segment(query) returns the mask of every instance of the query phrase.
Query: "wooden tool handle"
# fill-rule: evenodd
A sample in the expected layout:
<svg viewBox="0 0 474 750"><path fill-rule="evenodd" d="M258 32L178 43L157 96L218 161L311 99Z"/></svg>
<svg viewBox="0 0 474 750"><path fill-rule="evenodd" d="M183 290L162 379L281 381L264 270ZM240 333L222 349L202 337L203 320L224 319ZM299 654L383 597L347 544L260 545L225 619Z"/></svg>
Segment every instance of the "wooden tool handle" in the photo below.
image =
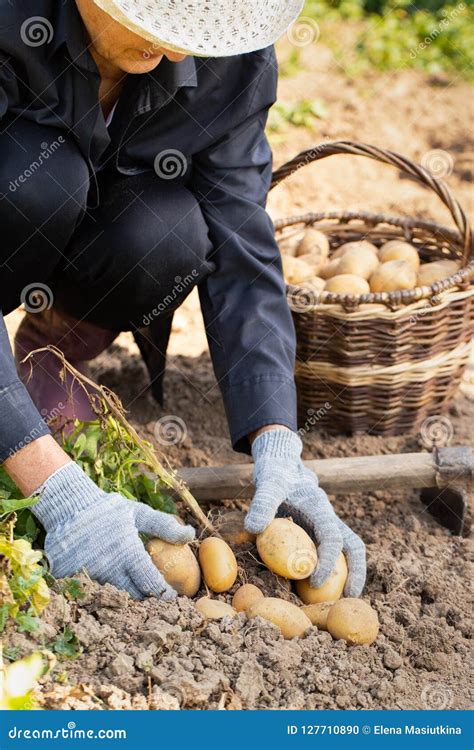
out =
<svg viewBox="0 0 474 750"><path fill-rule="evenodd" d="M377 490L416 489L438 486L439 482L439 468L435 454L422 452L388 455L379 455L364 457L334 458L304 461L305 465L317 474L320 486L327 492L331 494ZM178 471L179 478L185 481L194 496L201 501L215 501L238 498L247 499L252 497L254 490L252 479L253 464L238 464L225 466L194 468L184 468Z"/></svg>

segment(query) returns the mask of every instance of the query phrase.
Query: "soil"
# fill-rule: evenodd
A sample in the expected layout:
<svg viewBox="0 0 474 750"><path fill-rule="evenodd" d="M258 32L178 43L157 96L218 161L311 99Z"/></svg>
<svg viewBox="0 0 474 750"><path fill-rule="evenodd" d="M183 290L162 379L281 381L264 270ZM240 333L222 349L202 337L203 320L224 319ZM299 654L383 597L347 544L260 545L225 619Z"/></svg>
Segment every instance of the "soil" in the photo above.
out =
<svg viewBox="0 0 474 750"><path fill-rule="evenodd" d="M45 645L67 626L74 632L81 652L75 659L60 660L40 687L39 698L45 708L226 709L470 708L473 701L468 692L472 602L468 590L473 577L471 541L451 535L428 514L415 492L385 492L382 485L377 492L331 497L336 510L368 544L368 580L364 596L378 611L381 627L375 645L351 647L313 626L303 638L285 642L275 627L261 620L248 621L243 614L218 622L205 622L190 600L134 602L124 593L81 577L87 597L74 603L55 593L45 613L42 631L34 636L7 633L8 643L26 652L39 643ZM319 44L316 55L302 55L306 68L295 77L280 80L280 99L321 98L329 113L314 131L292 128L284 138L274 140L275 164L280 164L301 150L327 139L349 139L365 141L400 152L418 161L433 149L445 150L453 161L448 183L467 210L472 197L469 163L474 149L468 113L471 89L464 83L412 72L369 74L357 79L341 73L328 50ZM243 461L231 450L223 407L207 351L197 298L193 293L175 317L166 382L166 404L163 410L152 400L144 368L130 334L123 334L94 364L94 377L117 391L140 433L156 443L156 423L164 415L178 415L184 424L183 441L165 449L174 466L214 465ZM274 217L333 208L359 208L416 214L449 223L449 215L433 194L400 175L395 169L347 156L329 159L298 172L270 195L269 208ZM317 431L305 435L305 458L368 455L424 449L421 435L333 437ZM241 580L257 584L268 594L296 601L288 583L262 567L252 544L237 549ZM472 443L473 391L466 382L451 408L452 444ZM15 312L7 322L12 333L21 314ZM244 504L228 502L227 508L244 508ZM230 602L233 590L218 598ZM214 507L214 515L226 510Z"/></svg>

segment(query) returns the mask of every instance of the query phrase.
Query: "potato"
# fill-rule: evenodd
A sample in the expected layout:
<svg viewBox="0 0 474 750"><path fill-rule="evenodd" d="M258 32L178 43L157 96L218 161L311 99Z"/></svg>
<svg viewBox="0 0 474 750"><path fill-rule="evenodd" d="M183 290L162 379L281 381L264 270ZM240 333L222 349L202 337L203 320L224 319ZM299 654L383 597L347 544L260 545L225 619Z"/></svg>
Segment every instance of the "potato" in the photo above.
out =
<svg viewBox="0 0 474 750"><path fill-rule="evenodd" d="M206 596L203 596L197 601L195 605L200 614L207 619L221 619L226 616L233 617L237 616L237 612L233 607L226 603L218 600L214 600Z"/></svg>
<svg viewBox="0 0 474 750"><path fill-rule="evenodd" d="M420 264L420 259L417 250L410 244L404 241L398 240L391 240L384 244L379 251L379 258L382 264L383 263L393 260L398 260L405 261L412 265L415 271L418 271Z"/></svg>
<svg viewBox="0 0 474 750"><path fill-rule="evenodd" d="M232 600L232 605L237 612L245 611L257 600L264 597L263 592L256 586L252 584L244 584L237 589Z"/></svg>
<svg viewBox="0 0 474 750"><path fill-rule="evenodd" d="M377 612L372 609L370 605L361 599L353 598L345 598L335 602L329 611L327 619L327 629L334 638L339 639L343 639L352 645L370 644L374 642L377 637L379 629L379 622Z"/></svg>
<svg viewBox="0 0 474 750"><path fill-rule="evenodd" d="M364 279L353 274L339 274L327 280L323 291L341 294L352 294L359 295L369 293L370 289L368 282Z"/></svg>
<svg viewBox="0 0 474 750"><path fill-rule="evenodd" d="M416 286L417 277L413 266L405 261L398 260L394 260L381 264L370 278L370 287L372 292L391 292L412 289Z"/></svg>
<svg viewBox="0 0 474 750"><path fill-rule="evenodd" d="M304 261L298 258L283 254L281 257L282 258L283 272L285 279L289 284L299 284L309 279L316 274L315 273L314 269Z"/></svg>
<svg viewBox="0 0 474 750"><path fill-rule="evenodd" d="M367 280L375 271L379 264L377 256L370 250L363 248L349 248L340 260L338 268L338 274L352 274Z"/></svg>
<svg viewBox="0 0 474 750"><path fill-rule="evenodd" d="M272 597L264 597L254 602L247 611L247 617L252 618L259 616L279 627L285 639L290 639L297 636L301 636L311 627L312 623L305 613L297 606L287 601Z"/></svg>
<svg viewBox="0 0 474 750"><path fill-rule="evenodd" d="M461 266L455 261L447 259L444 259L420 265L417 282L417 286L431 285L437 281L443 280L454 274Z"/></svg>
<svg viewBox="0 0 474 750"><path fill-rule="evenodd" d="M296 591L300 599L306 604L311 604L329 601L335 602L341 597L347 579L348 571L345 556L341 553L338 558L334 569L327 581L320 588L313 588L310 584L309 578L296 582Z"/></svg>
<svg viewBox="0 0 474 750"><path fill-rule="evenodd" d="M332 254L331 259L338 259L343 257L348 251L353 252L357 252L361 250L365 252L367 250L371 252L377 257L378 252L377 247L368 241L364 240L354 241L345 243L337 248L337 250Z"/></svg>
<svg viewBox="0 0 474 750"><path fill-rule="evenodd" d="M329 241L326 235L320 231L311 227L306 229L304 234L297 248L296 253L297 257L310 255L313 256L315 263L321 264L327 260L329 253Z"/></svg>
<svg viewBox="0 0 474 750"><path fill-rule="evenodd" d="M318 271L318 275L323 279L328 279L338 274L338 270L340 261L340 257L336 259L330 259L326 264L322 265Z"/></svg>
<svg viewBox="0 0 474 750"><path fill-rule="evenodd" d="M303 606L302 610L310 620L313 625L317 626L319 630L327 630L327 619L329 611L335 602L329 601L327 602L320 602Z"/></svg>
<svg viewBox="0 0 474 750"><path fill-rule="evenodd" d="M235 546L240 546L247 543L255 543L256 535L250 533L244 528L244 524L246 513L243 511L235 511L230 511L224 514L217 524L219 533L226 542Z"/></svg>
<svg viewBox="0 0 474 750"><path fill-rule="evenodd" d="M182 596L192 597L198 592L201 582L201 572L195 556L189 545L175 545L154 537L146 544L146 548L151 557L154 564L162 574L167 582Z"/></svg>
<svg viewBox="0 0 474 750"><path fill-rule="evenodd" d="M273 520L265 530L256 537L257 549L262 560L270 570L288 579L295 580L307 578L313 570L317 561L316 547L309 535L299 526L289 519L283 518L278 518Z"/></svg>
<svg viewBox="0 0 474 750"><path fill-rule="evenodd" d="M204 580L207 586L214 592L221 593L231 588L236 579L238 570L235 556L231 549L225 541L216 537L208 537L200 544L199 551L199 560Z"/></svg>
<svg viewBox="0 0 474 750"><path fill-rule="evenodd" d="M317 276L315 276L308 281L304 283L303 287L311 290L315 292L319 292L323 291L325 284L325 280Z"/></svg>

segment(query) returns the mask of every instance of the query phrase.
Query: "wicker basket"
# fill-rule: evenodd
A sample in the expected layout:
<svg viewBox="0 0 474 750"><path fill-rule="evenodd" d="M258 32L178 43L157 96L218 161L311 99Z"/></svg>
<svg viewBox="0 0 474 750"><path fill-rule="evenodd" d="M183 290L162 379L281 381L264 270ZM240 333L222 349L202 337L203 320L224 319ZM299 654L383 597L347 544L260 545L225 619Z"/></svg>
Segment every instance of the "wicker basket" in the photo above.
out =
<svg viewBox="0 0 474 750"><path fill-rule="evenodd" d="M340 154L362 155L396 167L436 193L451 212L456 228L452 230L435 223L411 217L398 217L350 211L311 213L277 221L275 227L279 243L308 226L314 226L328 236L332 252L344 242L367 239L379 246L390 239L404 239L416 247L423 261L447 258L463 263L461 269L448 279L408 291L345 295L324 292L316 293L304 286L288 287L288 300L293 311L297 334L297 357L296 374L300 426L308 430L317 425L334 432L352 433L362 431L378 434L394 434L419 430L428 417L445 413L458 387L469 358L473 332L474 308L474 287L470 284L474 273L472 232L464 212L445 184L422 167L395 153L362 144L343 141L324 144L301 154L274 172L272 188L304 165L331 155Z"/></svg>

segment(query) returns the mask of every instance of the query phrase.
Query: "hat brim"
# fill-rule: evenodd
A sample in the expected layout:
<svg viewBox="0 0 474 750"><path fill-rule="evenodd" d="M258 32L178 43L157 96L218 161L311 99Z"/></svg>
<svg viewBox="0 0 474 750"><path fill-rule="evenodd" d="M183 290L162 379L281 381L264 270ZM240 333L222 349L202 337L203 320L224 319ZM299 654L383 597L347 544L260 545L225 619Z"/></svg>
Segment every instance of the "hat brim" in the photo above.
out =
<svg viewBox="0 0 474 750"><path fill-rule="evenodd" d="M150 1L144 2L140 0L94 0L95 4L119 23L156 47L164 47L172 51L200 57L221 57L247 53L261 49L274 43L285 33L301 12L305 0L264 0L259 3L255 0L239 0L237 12L235 1L215 3L221 7L215 11L205 10L206 18L200 18L198 23L192 24L193 19L189 18L189 0L174 0L172 12L168 0L155 0L156 11L150 12ZM259 22L254 21L258 11Z"/></svg>

